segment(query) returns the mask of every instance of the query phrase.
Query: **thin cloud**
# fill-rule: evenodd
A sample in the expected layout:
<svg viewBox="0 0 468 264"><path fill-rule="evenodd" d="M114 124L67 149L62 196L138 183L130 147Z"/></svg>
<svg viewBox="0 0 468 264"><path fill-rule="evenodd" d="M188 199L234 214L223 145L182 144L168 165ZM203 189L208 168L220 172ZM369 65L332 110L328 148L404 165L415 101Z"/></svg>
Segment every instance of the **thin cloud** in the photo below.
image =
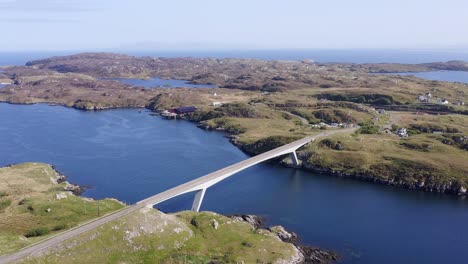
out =
<svg viewBox="0 0 468 264"><path fill-rule="evenodd" d="M98 5L96 1L82 0L83 1L63 0L4 0L0 0L0 11L21 11L44 12L57 12L61 13L78 12L83 12L98 11L104 9Z"/></svg>
<svg viewBox="0 0 468 264"><path fill-rule="evenodd" d="M67 19L39 18L0 18L0 22L7 23L53 23L51 24L58 23L76 23L79 21L71 19Z"/></svg>

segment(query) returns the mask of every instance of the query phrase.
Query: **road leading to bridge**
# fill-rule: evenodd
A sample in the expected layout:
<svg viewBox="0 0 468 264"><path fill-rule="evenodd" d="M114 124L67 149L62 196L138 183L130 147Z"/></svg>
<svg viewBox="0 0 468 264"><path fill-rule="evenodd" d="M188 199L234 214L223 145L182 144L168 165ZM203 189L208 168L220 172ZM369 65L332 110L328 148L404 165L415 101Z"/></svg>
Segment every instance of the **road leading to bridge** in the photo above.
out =
<svg viewBox="0 0 468 264"><path fill-rule="evenodd" d="M214 172L188 182L143 200L135 204L113 213L93 220L78 226L74 228L27 247L18 252L11 255L0 257L0 263L10 263L32 255L57 245L78 235L96 228L102 225L120 218L144 207L152 206L182 194L199 190L205 189L244 169L272 158L291 153L306 144L320 137L328 136L340 132L350 132L355 129L344 129L321 133L318 135L304 138L285 145L253 157L229 166Z"/></svg>

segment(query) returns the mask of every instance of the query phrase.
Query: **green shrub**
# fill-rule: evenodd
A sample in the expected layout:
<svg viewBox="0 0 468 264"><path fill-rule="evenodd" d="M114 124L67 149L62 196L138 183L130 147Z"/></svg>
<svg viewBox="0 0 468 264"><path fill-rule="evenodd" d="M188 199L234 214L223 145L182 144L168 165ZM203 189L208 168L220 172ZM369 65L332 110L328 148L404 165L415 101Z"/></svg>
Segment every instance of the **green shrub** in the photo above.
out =
<svg viewBox="0 0 468 264"><path fill-rule="evenodd" d="M226 118L222 118L220 119L216 119L214 120L216 128L223 128L226 132L234 134L241 134L246 132L248 130L245 128L238 124L234 124L227 119Z"/></svg>
<svg viewBox="0 0 468 264"><path fill-rule="evenodd" d="M29 231L25 234L25 237L36 237L46 235L51 231L46 227L38 227L40 228L35 228Z"/></svg>
<svg viewBox="0 0 468 264"><path fill-rule="evenodd" d="M428 123L422 123L418 124L410 124L410 127L411 129L419 131L421 133L431 133L435 132L454 133L458 133L460 132L459 129L452 127L446 126L446 127Z"/></svg>
<svg viewBox="0 0 468 264"><path fill-rule="evenodd" d="M251 118L267 118L269 117L261 113L254 107L248 104L244 103L231 103L229 104L225 104L219 107L213 109L209 111L198 111L192 114L191 120L196 121L203 121L223 117L228 117Z"/></svg>
<svg viewBox="0 0 468 264"><path fill-rule="evenodd" d="M401 103L393 99L393 97L388 95L378 94L321 94L320 97L331 101L347 101L357 103L364 103L376 105L392 105L397 104L397 105L401 104Z"/></svg>
<svg viewBox="0 0 468 264"><path fill-rule="evenodd" d="M300 138L293 136L272 136L270 137L261 139L257 141L247 144L245 144L241 145L241 149L246 152L253 155L257 155L276 148L292 142Z"/></svg>
<svg viewBox="0 0 468 264"><path fill-rule="evenodd" d="M68 227L68 225L64 224L59 224L55 226L54 226L52 230L53 231L57 231L65 229L69 228Z"/></svg>
<svg viewBox="0 0 468 264"><path fill-rule="evenodd" d="M339 150L344 150L345 148L343 144L340 140L336 141L331 139L324 139L320 143L319 142L320 146L324 146L330 148L330 149Z"/></svg>
<svg viewBox="0 0 468 264"><path fill-rule="evenodd" d="M379 126L377 126L373 124L365 123L367 124L361 124L361 126L359 130L358 129L359 133L366 134L377 134L380 130Z"/></svg>
<svg viewBox="0 0 468 264"><path fill-rule="evenodd" d="M11 200L3 200L5 201L1 201L0 204L0 212L3 212L5 208L6 209L9 205L10 206L12 202Z"/></svg>

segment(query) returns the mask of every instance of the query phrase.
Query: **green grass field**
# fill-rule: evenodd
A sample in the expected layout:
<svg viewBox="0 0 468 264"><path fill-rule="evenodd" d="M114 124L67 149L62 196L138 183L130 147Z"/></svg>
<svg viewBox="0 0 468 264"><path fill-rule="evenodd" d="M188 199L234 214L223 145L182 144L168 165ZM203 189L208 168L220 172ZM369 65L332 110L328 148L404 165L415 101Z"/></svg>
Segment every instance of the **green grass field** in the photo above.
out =
<svg viewBox="0 0 468 264"><path fill-rule="evenodd" d="M39 163L26 163L0 168L0 255L8 254L33 243L83 222L122 208L124 205L114 199L95 200L79 197L64 191L65 183L56 184L56 180L59 175L50 165Z"/></svg>
<svg viewBox="0 0 468 264"><path fill-rule="evenodd" d="M293 245L280 241L274 234L264 230L255 230L248 223L235 221L227 217L210 212L195 213L190 211L182 212L172 215L167 215L153 209L146 208L106 224L94 230L85 233L65 242L63 246L58 249L53 249L37 258L30 259L24 263L213 263L274 263L281 260L289 260L297 253ZM217 230L214 226L215 221L217 222Z"/></svg>

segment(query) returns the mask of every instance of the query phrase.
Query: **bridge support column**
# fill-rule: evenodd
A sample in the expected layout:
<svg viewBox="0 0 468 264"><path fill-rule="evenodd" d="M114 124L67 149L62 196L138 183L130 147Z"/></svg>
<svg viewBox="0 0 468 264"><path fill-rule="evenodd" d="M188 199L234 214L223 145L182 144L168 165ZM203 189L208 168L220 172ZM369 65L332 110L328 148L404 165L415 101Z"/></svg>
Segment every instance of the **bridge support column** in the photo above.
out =
<svg viewBox="0 0 468 264"><path fill-rule="evenodd" d="M292 162L295 166L299 166L299 161L297 157L296 151L293 151L290 155L290 157L292 161Z"/></svg>
<svg viewBox="0 0 468 264"><path fill-rule="evenodd" d="M201 206L206 190L207 189L201 189L196 193L192 207L191 211L199 212Z"/></svg>

